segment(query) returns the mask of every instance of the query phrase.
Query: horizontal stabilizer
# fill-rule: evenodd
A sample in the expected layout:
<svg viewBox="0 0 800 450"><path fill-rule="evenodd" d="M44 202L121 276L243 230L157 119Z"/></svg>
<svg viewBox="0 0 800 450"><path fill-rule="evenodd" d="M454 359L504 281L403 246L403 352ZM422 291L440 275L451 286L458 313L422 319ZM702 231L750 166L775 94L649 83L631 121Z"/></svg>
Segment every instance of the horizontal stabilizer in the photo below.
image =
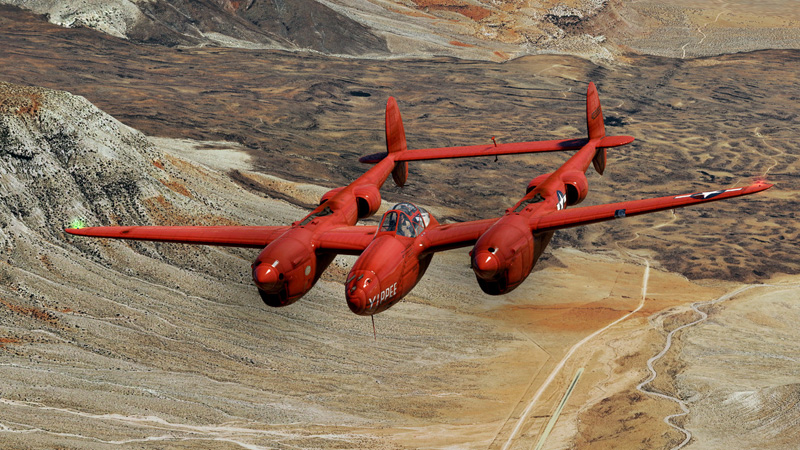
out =
<svg viewBox="0 0 800 450"><path fill-rule="evenodd" d="M74 235L123 239L196 244L237 247L258 248L264 247L288 230L288 226L110 226L104 227L69 228L64 231Z"/></svg>
<svg viewBox="0 0 800 450"><path fill-rule="evenodd" d="M570 139L566 140L533 141L492 145L494 144L453 147L420 149L399 153L394 156L395 161L412 161L459 158L502 155L577 150L587 144L589 139ZM359 162L374 164L379 162L388 156L387 153L377 153L359 158Z"/></svg>
<svg viewBox="0 0 800 450"><path fill-rule="evenodd" d="M487 156L578 150L588 143L589 139L567 139L563 140L533 141L492 145L493 144L456 147L447 147L411 150L394 155L395 161L412 161L461 158ZM631 136L605 136L596 146L600 148L606 148L615 147L627 144L635 139ZM388 153L382 152L364 156L359 159L360 163L375 164L388 157Z"/></svg>
<svg viewBox="0 0 800 450"><path fill-rule="evenodd" d="M621 135L619 136L607 136L601 139L601 141L595 146L598 148L608 148L620 146L625 145L634 141L634 137L630 136Z"/></svg>

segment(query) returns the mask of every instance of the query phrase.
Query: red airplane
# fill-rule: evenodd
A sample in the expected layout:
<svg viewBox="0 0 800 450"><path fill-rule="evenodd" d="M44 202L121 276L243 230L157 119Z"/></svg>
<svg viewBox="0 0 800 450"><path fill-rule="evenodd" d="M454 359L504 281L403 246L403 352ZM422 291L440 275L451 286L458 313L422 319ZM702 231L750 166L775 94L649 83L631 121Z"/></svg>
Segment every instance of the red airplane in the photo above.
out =
<svg viewBox="0 0 800 450"><path fill-rule="evenodd" d="M601 175L606 165L606 147L628 143L634 139L624 136L606 137L598 93L592 82L587 93L587 122L589 138L577 153L555 172L539 176L529 183L526 196L499 218L453 224L441 225L425 211L407 203L397 204L394 209L385 213L380 226L374 235L371 228L362 236L364 249L348 276L345 287L348 305L353 312L360 315L372 315L386 310L410 292L425 272L435 252L475 244L471 254L471 263L480 287L487 294L498 295L510 292L525 280L549 242L555 230L756 193L771 188L771 184L760 182L744 187L569 209L564 208L580 203L589 192L585 173L591 163Z"/></svg>
<svg viewBox="0 0 800 450"><path fill-rule="evenodd" d="M371 216L379 209L381 202L379 190L390 174L398 186L404 186L408 175L408 161L573 150L586 146L587 139L555 140L412 150L408 150L401 116L395 100L389 97L385 119L387 152L369 155L360 160L377 164L348 186L333 189L322 196L319 206L302 219L289 226L126 226L66 228L67 233L85 236L240 247L261 248L262 250L252 265L252 276L262 299L267 305L275 307L288 305L298 300L311 289L337 254L360 254L375 234L375 227L353 227L358 220ZM631 137L606 137L596 145L602 147L612 147L632 141Z"/></svg>
<svg viewBox="0 0 800 450"><path fill-rule="evenodd" d="M302 220L289 227L106 227L67 229L69 233L90 236L250 247L265 247L253 265L253 278L265 303L271 306L283 306L294 302L310 289L337 253L360 255L349 273L345 285L347 304L353 312L360 315L373 315L388 309L411 291L420 280L436 252L473 245L472 266L483 292L494 295L509 292L523 282L548 243L554 230L755 193L770 188L770 184L759 182L746 187L570 209L564 207L580 203L589 191L585 173L591 163L601 175L606 165L606 149L634 141L630 136L606 136L598 94L594 84L590 83L587 95L588 139L578 139L407 151L403 129L396 103L390 97L386 118L387 152L364 157L360 161L378 164L349 186L332 190L323 197L321 205ZM401 187L407 176L407 161L563 150L579 150L557 171L536 178L529 184L527 195L501 217L476 221L441 225L426 211L409 203L400 203L385 213L379 226L353 226L358 219L374 214L380 204L378 190L390 173Z"/></svg>

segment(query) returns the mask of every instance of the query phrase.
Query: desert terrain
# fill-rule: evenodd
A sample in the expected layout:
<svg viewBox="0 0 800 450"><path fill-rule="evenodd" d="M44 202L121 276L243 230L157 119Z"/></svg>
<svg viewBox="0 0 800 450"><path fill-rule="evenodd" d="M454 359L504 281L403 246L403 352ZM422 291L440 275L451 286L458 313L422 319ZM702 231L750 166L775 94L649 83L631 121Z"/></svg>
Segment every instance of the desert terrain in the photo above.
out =
<svg viewBox="0 0 800 450"><path fill-rule="evenodd" d="M797 322L800 256L796 250L798 173L797 36L790 2L771 2L762 10L746 4L709 2L696 7L640 1L626 7L613 3L569 27L598 27L603 15L640 26L605 31L610 59L590 61L578 50L490 62L438 54L359 58L262 48L148 44L86 28L62 28L33 14L8 7L0 10L0 175L0 278L0 441L8 448L749 448L796 448L798 441ZM590 204L732 187L763 176L777 185L763 195L559 232L527 283L508 295L489 298L476 285L465 249L438 254L424 279L405 300L376 318L377 340L369 320L352 315L344 303L342 282L354 257L339 257L309 295L290 307L272 310L261 303L248 275L256 251L80 239L60 231L75 217L93 224L288 224L329 189L346 184L365 170L356 158L382 150L385 100L397 96L411 148L582 136L585 132L584 95L588 80L598 84L609 133L635 135L635 144L610 151L605 176L589 171ZM383 188L384 204L408 199L429 208L439 220L456 221L492 217L514 203L530 179L557 167L566 156L550 154L412 164L409 186ZM681 38L704 35L692 46Z"/></svg>

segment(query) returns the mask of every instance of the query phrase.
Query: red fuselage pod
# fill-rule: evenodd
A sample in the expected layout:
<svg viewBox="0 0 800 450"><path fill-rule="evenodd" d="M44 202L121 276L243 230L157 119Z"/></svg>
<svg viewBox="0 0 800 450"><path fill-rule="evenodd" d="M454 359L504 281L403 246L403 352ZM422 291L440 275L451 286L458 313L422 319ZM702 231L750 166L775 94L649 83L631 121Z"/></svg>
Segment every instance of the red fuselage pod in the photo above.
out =
<svg viewBox="0 0 800 450"><path fill-rule="evenodd" d="M407 203L397 205L385 214L380 227L373 240L357 260L348 275L345 285L347 303L352 312L359 315L372 315L384 311L394 305L412 290L423 276L434 254L423 255L424 223L419 212L414 212L402 205L408 205L418 211L416 207Z"/></svg>
<svg viewBox="0 0 800 450"><path fill-rule="evenodd" d="M527 277L552 237L552 232L533 233L530 226L531 218L550 212L563 210L567 206L580 203L589 191L584 174L596 153L596 146L599 140L591 140L556 171L536 178L529 184L526 195L477 240L472 252L472 266L480 286L485 293L495 295L507 293L519 286Z"/></svg>
<svg viewBox="0 0 800 450"><path fill-rule="evenodd" d="M308 292L315 284L319 277L332 261L335 255L331 254L318 254L314 251L313 240L314 230L303 227L296 227L289 230L262 250L252 266L252 276L261 297L265 304L272 307L286 306L295 302Z"/></svg>
<svg viewBox="0 0 800 450"><path fill-rule="evenodd" d="M555 209L564 194L558 191L548 199L539 194L542 189L537 189L527 195L515 208L511 209L483 234L477 241L471 253L471 264L479 285L484 292L491 295L500 295L510 292L522 283L528 276L552 237L552 232L532 234L529 225L530 216L540 209Z"/></svg>

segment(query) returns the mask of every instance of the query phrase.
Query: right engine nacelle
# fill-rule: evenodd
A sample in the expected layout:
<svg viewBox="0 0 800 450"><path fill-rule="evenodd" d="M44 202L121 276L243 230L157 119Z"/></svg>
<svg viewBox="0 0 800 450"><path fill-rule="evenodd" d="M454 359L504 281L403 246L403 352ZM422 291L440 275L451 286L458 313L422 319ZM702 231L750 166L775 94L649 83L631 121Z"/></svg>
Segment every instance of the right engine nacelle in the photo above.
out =
<svg viewBox="0 0 800 450"><path fill-rule="evenodd" d="M565 173L560 177L565 186L567 199L566 202L567 206L570 206L578 204L585 199L588 193L588 183L585 174L578 171L573 171Z"/></svg>

